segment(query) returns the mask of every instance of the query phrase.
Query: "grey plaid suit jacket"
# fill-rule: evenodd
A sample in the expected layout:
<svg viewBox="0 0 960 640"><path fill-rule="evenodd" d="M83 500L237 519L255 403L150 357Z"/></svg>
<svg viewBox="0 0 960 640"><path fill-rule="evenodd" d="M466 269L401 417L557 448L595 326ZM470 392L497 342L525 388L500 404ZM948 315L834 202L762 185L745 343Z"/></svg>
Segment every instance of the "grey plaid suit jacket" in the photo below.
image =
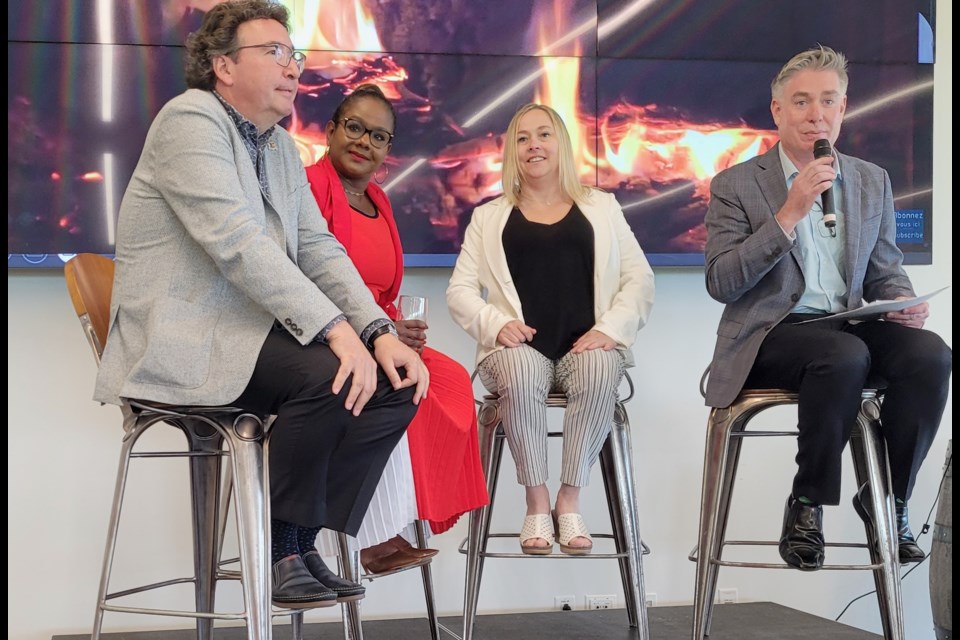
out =
<svg viewBox="0 0 960 640"><path fill-rule="evenodd" d="M705 277L709 295L726 305L717 330L717 339L706 390L706 405L714 407L728 407L742 389L767 332L791 312L806 287L798 251L793 240L786 236L774 217L787 199L787 189L779 154L779 143L766 153L716 174L711 183L711 197L706 220L708 235L705 252ZM915 295L902 265L903 255L895 243L895 216L890 178L883 168L854 157L837 153L843 177L844 258L849 308L857 308L867 301Z"/></svg>
<svg viewBox="0 0 960 640"><path fill-rule="evenodd" d="M142 154L122 201L117 228L116 267L111 306L110 330L98 375L94 399L117 405L126 397L178 404L218 405L233 402L247 386L266 336L277 318L300 343L305 345L342 311L358 333L378 318L385 318L339 242L330 233L307 183L305 171L291 136L278 126L264 151L271 197L262 192L255 168L233 121L213 93L192 88L169 102L156 117L147 136Z"/></svg>

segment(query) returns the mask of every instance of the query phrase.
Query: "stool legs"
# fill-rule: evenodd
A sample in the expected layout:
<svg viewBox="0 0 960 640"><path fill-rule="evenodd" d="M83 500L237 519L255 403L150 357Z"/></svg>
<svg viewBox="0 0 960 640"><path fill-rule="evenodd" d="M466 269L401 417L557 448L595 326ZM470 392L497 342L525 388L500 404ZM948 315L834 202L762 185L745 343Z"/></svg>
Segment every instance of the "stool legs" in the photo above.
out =
<svg viewBox="0 0 960 640"><path fill-rule="evenodd" d="M291 616L291 636L292 640L302 640L303 636L303 611L296 611Z"/></svg>
<svg viewBox="0 0 960 640"><path fill-rule="evenodd" d="M269 520L269 512L265 492L268 481L264 463L264 441L263 424L253 416L241 415L227 432L233 468L235 503L237 517L239 552L244 600L246 611L247 636L249 640L272 640L271 610L272 598L270 587L270 550L267 544Z"/></svg>
<svg viewBox="0 0 960 640"><path fill-rule="evenodd" d="M874 397L865 397L862 401L861 410L858 416L858 426L850 440L850 445L858 487L869 481L870 493L865 497L873 503L874 522L872 527L865 525L871 562L881 566L873 571L885 640L903 640L905 634L902 615L898 545L894 514L895 508L894 497L889 489L892 485L889 474L885 444L879 428L879 401Z"/></svg>
<svg viewBox="0 0 960 640"><path fill-rule="evenodd" d="M223 542L226 536L226 531L229 508L234 494L233 489L234 485L232 467L228 464L223 470L222 488L220 492L218 518L218 529L219 533L217 543L216 558L222 558L222 552ZM291 640L303 640L303 610L291 610ZM265 514L263 526L267 526L268 518ZM264 496L268 491L265 477Z"/></svg>
<svg viewBox="0 0 960 640"><path fill-rule="evenodd" d="M337 536L341 571L344 579L359 583L361 579L360 568L360 556L359 549L354 549L345 533L339 532ZM359 600L342 604L341 609L345 640L362 640L363 635ZM428 561L421 569L429 623L431 628L431 634L432 640L439 640L439 623L436 612L431 567ZM420 548L426 547L426 535L424 521L418 519L415 523L417 543ZM300 640L300 636L295 635L293 640Z"/></svg>
<svg viewBox="0 0 960 640"><path fill-rule="evenodd" d="M694 604L693 609L693 640L701 640L708 635L718 568L710 560L718 554L722 541L718 531L718 516L725 497L728 501L729 496L723 496L723 480L726 472L729 436L732 425L731 412L727 409L713 409L708 420L702 488Z"/></svg>
<svg viewBox="0 0 960 640"><path fill-rule="evenodd" d="M742 443L742 439L729 437L730 433L741 431L745 428L745 419L738 419L729 426L728 438L729 438L724 465L724 470L720 481L719 508L719 515L716 523L714 557L719 559L722 548L726 541L726 534L729 521L730 507L739 462ZM706 635L710 634L712 627L712 619L717 588L719 567L711 561L707 592Z"/></svg>
<svg viewBox="0 0 960 640"><path fill-rule="evenodd" d="M421 567L421 571L428 618L432 640L440 640L440 632L438 619L435 606L435 600L432 577L431 562L428 562ZM423 520L415 520L415 530L418 548L426 548L426 543L427 539L426 534L425 525Z"/></svg>
<svg viewBox="0 0 960 640"><path fill-rule="evenodd" d="M626 552L627 556L619 560L629 624L632 628L640 628L639 638L644 639L649 637L642 564L642 547L637 519L638 511L632 467L632 454L629 422L622 404L617 403L611 432L601 452L600 463L618 553Z"/></svg>
<svg viewBox="0 0 960 640"><path fill-rule="evenodd" d="M465 593L463 628L463 640L472 640L483 566L483 555L486 551L490 525L490 519L495 496L504 439L496 437L500 421L499 404L494 401L485 401L478 414L479 432L479 451L482 465L487 481L489 503L470 512L468 533Z"/></svg>
<svg viewBox="0 0 960 640"><path fill-rule="evenodd" d="M699 537L697 551L697 571L695 589L693 639L700 640L710 634L719 568L714 560L720 558L726 534L732 494L739 462L742 440L730 435L743 431L748 421L761 410L784 402L782 397L776 396L772 399L748 401L737 412L728 408L711 410L707 428L701 504Z"/></svg>
<svg viewBox="0 0 960 640"><path fill-rule="evenodd" d="M102 630L104 607L107 597L119 526L120 515L132 450L140 436L149 425L137 424L136 416L125 409L124 414L124 429L125 433L122 446L110 516L98 595L91 640L100 640Z"/></svg>
<svg viewBox="0 0 960 640"><path fill-rule="evenodd" d="M723 547L742 440L741 435L750 419L760 411L773 406L795 402L788 392L770 391L741 397L732 407L711 410L707 428L697 559L697 571L694 603L693 640L701 640L709 635L720 560ZM869 480L870 496L876 516L872 527L867 526L867 535L872 564L880 566L873 570L885 640L903 640L904 635L900 592L898 556L893 497L890 493L890 484L885 445L879 429L879 415L880 403L874 390L865 390L850 445L858 486ZM755 435L789 435L785 433L761 433Z"/></svg>
<svg viewBox="0 0 960 640"><path fill-rule="evenodd" d="M215 431L211 434L198 434L195 429L184 427L191 452L207 454L190 457L191 497L193 532L195 591L195 611L210 613L214 611L218 557L218 501L221 465L219 453L223 437ZM214 620L210 618L196 618L197 640L208 640L212 638Z"/></svg>
<svg viewBox="0 0 960 640"><path fill-rule="evenodd" d="M127 612L170 615L165 610L107 606L107 599L163 586L160 582L110 596L109 586L130 459L134 457L190 457L194 557L195 609L196 617L197 639L204 640L212 639L214 618L225 616L214 613L220 550L225 523L223 517L231 490L234 496L239 536L241 576L245 607L244 615L248 640L272 640L269 552L267 547L269 514L265 496L268 481L265 470L265 425L261 419L251 414L240 414L228 409L226 413L207 410L203 414L187 415L175 411L144 409L136 412L124 406L124 434L91 640L100 640L104 613L107 609ZM137 441L148 428L161 421L180 429L187 438L189 452L132 453ZM228 481L221 492L222 446L225 438L230 452L232 484Z"/></svg>
<svg viewBox="0 0 960 640"><path fill-rule="evenodd" d="M642 547L637 519L637 501L633 477L629 422L623 404L617 402L611 432L601 451L600 460L608 504L618 553L626 553L627 557L619 559L621 575L630 627L639 628L639 640L646 640L649 636L642 565ZM499 403L494 399L486 399L478 412L481 463L487 479L489 504L470 513L466 553L467 561L463 626L463 640L472 640L483 567L490 531L490 523L503 451L504 438L500 429Z"/></svg>
<svg viewBox="0 0 960 640"><path fill-rule="evenodd" d="M337 534L342 573L343 578L356 583L360 583L360 569L359 548L353 549L349 543L347 535L341 532ZM359 600L342 604L341 609L345 640L362 640L363 636Z"/></svg>

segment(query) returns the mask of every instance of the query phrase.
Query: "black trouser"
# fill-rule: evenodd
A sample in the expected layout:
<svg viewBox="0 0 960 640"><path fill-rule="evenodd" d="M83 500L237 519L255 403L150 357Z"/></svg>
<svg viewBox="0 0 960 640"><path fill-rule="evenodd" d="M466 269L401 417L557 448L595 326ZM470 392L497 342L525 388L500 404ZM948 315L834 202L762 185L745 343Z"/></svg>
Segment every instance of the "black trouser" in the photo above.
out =
<svg viewBox="0 0 960 640"><path fill-rule="evenodd" d="M327 345L314 342L302 347L286 330L270 332L262 348L252 377L247 387L233 405L253 411L276 414L270 435L269 454L271 501L271 517L305 527L321 527L356 535L389 457L417 410L412 401L414 387L395 391L382 370L378 369L378 387L358 417L343 407L353 377L350 377L338 395L332 394L332 384L341 362Z"/></svg>
<svg viewBox="0 0 960 640"><path fill-rule="evenodd" d="M910 328L893 322L875 321L856 324L827 320L799 325L793 323L810 317L793 313L771 331L762 344L745 388L782 388L799 392L797 474L794 480L793 493L821 504L837 505L840 498L841 455L856 421L862 391L868 379L881 378L886 384L881 412L881 430L887 445L894 496L906 501L912 492L917 473L933 442L947 399L952 368L952 352L939 336L929 331Z"/></svg>

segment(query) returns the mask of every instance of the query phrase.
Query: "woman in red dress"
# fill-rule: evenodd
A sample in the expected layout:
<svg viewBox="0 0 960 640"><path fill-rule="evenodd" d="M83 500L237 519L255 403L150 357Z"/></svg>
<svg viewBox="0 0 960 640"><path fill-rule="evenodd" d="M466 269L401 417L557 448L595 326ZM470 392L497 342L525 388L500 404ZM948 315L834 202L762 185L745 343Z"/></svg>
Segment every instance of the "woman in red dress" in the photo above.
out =
<svg viewBox="0 0 960 640"><path fill-rule="evenodd" d="M362 85L342 101L326 127L328 151L317 163L307 168L307 176L313 193L332 233L341 241L377 302L394 322L400 339L419 352L431 375L431 386L407 432L408 452L402 439L391 458L394 463L385 473L357 538L362 546L361 561L367 571L375 574L417 562L416 551L399 534L415 519L427 520L434 535L447 530L466 512L488 503L485 481L479 457L476 414L470 377L462 365L426 345L426 321L399 319L395 304L403 273L403 253L390 202L373 177L383 163L391 147L396 121L393 107L376 85ZM404 514L403 503L415 503L415 515ZM412 467L412 484L404 470L404 460Z"/></svg>

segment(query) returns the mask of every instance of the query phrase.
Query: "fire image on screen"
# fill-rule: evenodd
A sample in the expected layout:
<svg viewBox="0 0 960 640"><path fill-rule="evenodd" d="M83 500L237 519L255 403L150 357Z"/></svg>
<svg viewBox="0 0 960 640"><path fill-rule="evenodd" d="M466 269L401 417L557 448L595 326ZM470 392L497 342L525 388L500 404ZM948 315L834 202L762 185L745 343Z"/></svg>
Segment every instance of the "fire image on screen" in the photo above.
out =
<svg viewBox="0 0 960 640"><path fill-rule="evenodd" d="M571 133L581 181L614 192L652 265L702 266L710 179L719 171L770 149L778 140L769 109L769 81L787 59L822 40L850 58L848 110L837 149L883 166L890 174L899 219L905 220L901 245L909 264L932 262L932 139L933 87L931 2L858 0L834 5L832 19L809 24L787 4L775 11L762 0L733 0L720 9L663 0L519 0L466 3L449 0L327 0L311 3L290 0L292 41L308 55L293 115L280 123L294 136L305 164L316 162L325 150L324 127L340 100L361 83L377 82L394 105L399 118L383 185L393 203L408 266L452 266L474 207L499 195L503 133L513 112L527 101L545 102L559 111ZM215 2L196 0L116 0L96 4L45 0L8 6L8 267L60 267L64 258L79 251L112 254L117 211L152 120L164 103L183 91L183 42Z"/></svg>

